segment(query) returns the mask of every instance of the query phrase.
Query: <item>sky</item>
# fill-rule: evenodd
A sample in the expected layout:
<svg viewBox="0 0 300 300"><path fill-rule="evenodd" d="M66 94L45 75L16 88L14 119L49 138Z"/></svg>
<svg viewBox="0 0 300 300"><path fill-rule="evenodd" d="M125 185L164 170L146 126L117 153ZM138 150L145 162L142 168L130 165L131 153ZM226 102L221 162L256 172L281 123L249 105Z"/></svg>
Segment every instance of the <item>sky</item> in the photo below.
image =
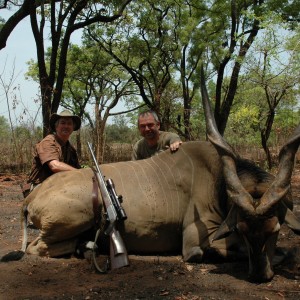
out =
<svg viewBox="0 0 300 300"><path fill-rule="evenodd" d="M35 41L31 29L29 16L18 24L9 37L5 48L0 51L0 75L4 83L0 82L0 116L4 116L9 121L9 108L7 104L7 98L9 99L10 113L13 125L17 125L20 122L34 122L35 127L42 125L42 120L40 103L39 84L30 79L25 79L25 75L28 69L27 62L32 59L36 61L37 59ZM76 43L80 43L80 32L72 33L71 42ZM0 16L6 20L12 14L5 10L0 10ZM13 82L12 86L9 90L8 97L6 95L3 84L7 86L10 82L10 78L13 78ZM18 99L16 105L15 104L14 99ZM47 41L45 41L45 45L47 45Z"/></svg>
<svg viewBox="0 0 300 300"><path fill-rule="evenodd" d="M23 115L23 121L33 120L39 111L40 104L35 102L34 100L38 99L39 91L38 84L30 80L25 80L25 74L28 68L26 63L31 59L36 60L36 52L35 43L31 29L29 17L20 22L8 38L6 47L0 51L0 75L3 82L0 82L0 116L3 116L8 119L9 117L9 109L7 103L7 98L4 90L3 85L7 86L13 77L13 83L11 87L8 91L8 95L12 122L15 124L21 120ZM2 18L6 19L9 17L9 13L1 9L0 14ZM13 99L17 98L17 102L13 110L14 104ZM40 112L36 121L41 122ZM26 115L22 114L25 109Z"/></svg>

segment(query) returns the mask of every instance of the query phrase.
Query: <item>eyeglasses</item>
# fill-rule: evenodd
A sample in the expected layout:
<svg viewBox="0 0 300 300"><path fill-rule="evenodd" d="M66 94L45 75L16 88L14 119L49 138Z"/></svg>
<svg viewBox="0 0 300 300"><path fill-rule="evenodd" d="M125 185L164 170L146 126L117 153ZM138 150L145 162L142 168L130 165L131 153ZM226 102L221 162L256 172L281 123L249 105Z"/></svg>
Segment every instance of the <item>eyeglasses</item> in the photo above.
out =
<svg viewBox="0 0 300 300"><path fill-rule="evenodd" d="M143 130L146 129L147 126L150 130L152 128L157 124L155 123L148 123L146 124L139 124L139 129Z"/></svg>

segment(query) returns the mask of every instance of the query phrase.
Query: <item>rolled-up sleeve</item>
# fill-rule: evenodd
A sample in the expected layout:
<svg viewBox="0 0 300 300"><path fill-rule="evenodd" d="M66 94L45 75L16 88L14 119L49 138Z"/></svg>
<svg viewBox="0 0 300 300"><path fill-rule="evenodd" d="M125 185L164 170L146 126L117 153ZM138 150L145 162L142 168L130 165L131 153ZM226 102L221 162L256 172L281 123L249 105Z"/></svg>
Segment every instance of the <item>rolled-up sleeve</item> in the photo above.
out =
<svg viewBox="0 0 300 300"><path fill-rule="evenodd" d="M55 141L54 137L48 137L41 141L37 146L37 151L41 164L43 165L48 162L52 160L60 160L60 156L61 156L60 150Z"/></svg>

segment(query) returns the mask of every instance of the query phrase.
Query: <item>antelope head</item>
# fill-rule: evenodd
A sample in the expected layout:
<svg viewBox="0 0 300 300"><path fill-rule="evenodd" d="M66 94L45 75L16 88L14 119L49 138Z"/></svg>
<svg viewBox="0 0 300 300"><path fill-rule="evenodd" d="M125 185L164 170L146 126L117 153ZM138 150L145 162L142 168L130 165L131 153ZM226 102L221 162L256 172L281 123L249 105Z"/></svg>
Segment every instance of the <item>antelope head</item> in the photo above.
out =
<svg viewBox="0 0 300 300"><path fill-rule="evenodd" d="M275 251L279 232L281 225L284 221L295 233L300 234L300 222L292 212L287 204L291 196L290 185L294 164L295 155L298 149L300 142L300 126L298 126L293 134L281 149L279 156L279 166L277 174L266 190L259 195L251 195L244 187L237 173L236 164L238 158L232 149L218 131L209 100L205 82L203 66L201 72L201 89L202 99L205 115L207 136L210 142L214 145L222 160L223 166L223 172L229 201L231 201L232 205L227 217L214 236L214 241L223 238L235 230L240 233L245 241L247 248L249 260L249 274L250 280L260 282L272 280L274 273L272 266L272 261Z"/></svg>

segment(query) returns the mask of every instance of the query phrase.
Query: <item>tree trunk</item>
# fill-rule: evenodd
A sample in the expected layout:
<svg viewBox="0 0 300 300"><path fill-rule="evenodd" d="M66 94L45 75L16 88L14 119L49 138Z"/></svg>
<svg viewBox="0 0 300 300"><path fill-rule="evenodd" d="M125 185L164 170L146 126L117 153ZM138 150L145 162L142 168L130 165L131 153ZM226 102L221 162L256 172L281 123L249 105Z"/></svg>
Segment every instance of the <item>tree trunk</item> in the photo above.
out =
<svg viewBox="0 0 300 300"><path fill-rule="evenodd" d="M266 154L266 156L268 164L268 168L271 169L273 165L271 154L269 149L267 145L269 139L273 124L275 115L275 110L273 109L271 110L270 110L268 115L266 121L264 128L261 131L261 140L262 146Z"/></svg>

